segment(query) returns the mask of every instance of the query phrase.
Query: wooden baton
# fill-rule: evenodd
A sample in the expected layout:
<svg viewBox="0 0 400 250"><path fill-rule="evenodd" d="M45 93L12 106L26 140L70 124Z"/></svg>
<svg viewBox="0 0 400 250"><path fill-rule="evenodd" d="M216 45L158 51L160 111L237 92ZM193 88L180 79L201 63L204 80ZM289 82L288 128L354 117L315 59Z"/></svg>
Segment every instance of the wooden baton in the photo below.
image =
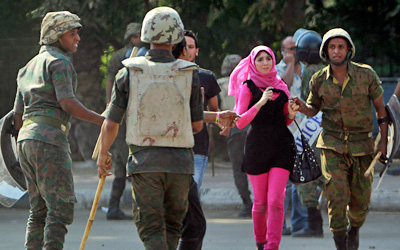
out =
<svg viewBox="0 0 400 250"><path fill-rule="evenodd" d="M105 182L106 176L102 176L99 180L97 188L88 220L86 226L83 237L81 243L79 250L84 250L94 219L103 187ZM100 148L101 136L101 134L100 134L97 141L92 155L92 159L96 160L98 156ZM111 159L111 154L109 153L108 152L107 163L109 163Z"/></svg>
<svg viewBox="0 0 400 250"><path fill-rule="evenodd" d="M365 177L368 177L373 169L377 161L380 157L382 154L382 152L378 152L377 154L364 174Z"/></svg>

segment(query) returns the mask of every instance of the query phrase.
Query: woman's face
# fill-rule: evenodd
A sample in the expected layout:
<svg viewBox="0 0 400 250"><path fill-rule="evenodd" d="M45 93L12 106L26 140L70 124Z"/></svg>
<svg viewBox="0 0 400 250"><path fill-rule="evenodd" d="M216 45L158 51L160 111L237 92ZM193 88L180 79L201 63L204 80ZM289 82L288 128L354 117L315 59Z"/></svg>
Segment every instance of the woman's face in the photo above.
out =
<svg viewBox="0 0 400 250"><path fill-rule="evenodd" d="M273 62L272 58L267 52L263 51L262 51L260 52L259 52L255 59L255 64L256 68L260 73L265 74L269 73L273 66Z"/></svg>

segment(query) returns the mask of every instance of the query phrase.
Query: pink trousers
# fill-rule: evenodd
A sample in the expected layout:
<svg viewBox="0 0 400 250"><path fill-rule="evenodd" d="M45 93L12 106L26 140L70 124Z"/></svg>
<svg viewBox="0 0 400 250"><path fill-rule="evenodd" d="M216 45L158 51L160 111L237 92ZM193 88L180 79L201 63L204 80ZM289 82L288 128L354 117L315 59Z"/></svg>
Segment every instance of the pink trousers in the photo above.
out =
<svg viewBox="0 0 400 250"><path fill-rule="evenodd" d="M278 250L281 239L284 217L284 202L287 179L289 175L289 171L281 168L272 168L270 172L258 175L248 175L253 189L253 202L252 215L254 232L254 236L257 243L261 243L268 242L264 245L264 249L271 249Z"/></svg>

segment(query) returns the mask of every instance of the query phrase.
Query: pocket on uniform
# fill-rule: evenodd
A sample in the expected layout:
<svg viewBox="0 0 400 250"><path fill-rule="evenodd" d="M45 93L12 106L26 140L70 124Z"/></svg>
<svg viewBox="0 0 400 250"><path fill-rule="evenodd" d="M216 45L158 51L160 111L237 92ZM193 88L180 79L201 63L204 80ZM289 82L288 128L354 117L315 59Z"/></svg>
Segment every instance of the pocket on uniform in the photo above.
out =
<svg viewBox="0 0 400 250"><path fill-rule="evenodd" d="M71 224L73 222L74 210L74 205L77 201L75 195L70 193L50 192L48 192L44 198L45 198L48 208L53 211L52 213L54 214L61 219L62 219L63 223L67 224Z"/></svg>
<svg viewBox="0 0 400 250"><path fill-rule="evenodd" d="M368 90L367 86L363 85L355 85L357 86L353 86L352 93L354 95L361 95L368 96Z"/></svg>
<svg viewBox="0 0 400 250"><path fill-rule="evenodd" d="M76 197L74 193L66 192L61 192L51 191L46 193L46 197L43 198L49 202L54 202L71 203L76 203L77 201Z"/></svg>

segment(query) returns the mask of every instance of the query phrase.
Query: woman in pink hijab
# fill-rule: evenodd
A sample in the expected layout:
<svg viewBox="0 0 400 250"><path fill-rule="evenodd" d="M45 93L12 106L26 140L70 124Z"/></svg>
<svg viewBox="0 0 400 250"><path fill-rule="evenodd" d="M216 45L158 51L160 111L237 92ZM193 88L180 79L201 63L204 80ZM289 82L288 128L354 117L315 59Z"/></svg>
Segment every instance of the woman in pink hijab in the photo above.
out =
<svg viewBox="0 0 400 250"><path fill-rule="evenodd" d="M289 93L287 85L280 79L275 68L276 63L274 54L270 48L265 46L257 46L251 52L249 56L243 59L233 71L230 78L229 95L235 95L235 110L241 117L236 125L240 129L251 123L251 126L247 133L242 170L248 174L253 190L253 203L252 214L255 240L258 250L267 249L279 250L284 217L284 202L286 183L293 166L296 152L293 137L287 126L291 124L297 113L295 103L289 103Z"/></svg>

